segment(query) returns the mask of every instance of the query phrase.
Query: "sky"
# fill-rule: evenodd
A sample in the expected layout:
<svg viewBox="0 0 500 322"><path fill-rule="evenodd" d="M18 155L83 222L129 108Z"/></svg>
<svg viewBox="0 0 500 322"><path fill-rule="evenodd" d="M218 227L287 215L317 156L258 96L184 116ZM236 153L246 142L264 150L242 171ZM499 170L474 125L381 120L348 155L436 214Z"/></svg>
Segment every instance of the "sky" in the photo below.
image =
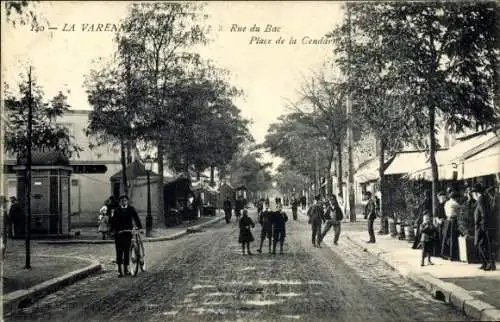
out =
<svg viewBox="0 0 500 322"><path fill-rule="evenodd" d="M250 131L258 144L263 141L268 128L281 115L288 112L286 105L287 100L295 100L302 82L314 71L321 70L332 51L332 44L301 44L304 37L318 40L342 21L341 2L283 2L209 2L204 10L209 17L206 23L212 26L210 37L214 40L199 52L204 56L213 60L218 66L229 70L231 83L244 91L245 95L235 100L235 104L240 108L244 117L252 120ZM46 22L41 24L46 30L36 32L28 26L2 26L1 44L2 80L12 87L19 81L19 74L26 70L26 65L31 64L36 78L48 97L52 97L60 90L69 90L68 103L75 109L90 109L83 85L84 77L92 66L92 61L99 57L109 57L113 52L113 32L106 31L82 32L82 24L117 24L127 13L128 2L97 2L59 1L55 2L41 2L36 5L36 11ZM266 44L251 42L252 37L258 37L272 41ZM68 30L75 23L75 31L63 31L65 24ZM289 44L291 36L297 40L296 44ZM260 28L260 32L250 30L254 25ZM274 31L263 32L269 24ZM284 44L275 44L280 36ZM48 27L58 27L50 31Z"/></svg>

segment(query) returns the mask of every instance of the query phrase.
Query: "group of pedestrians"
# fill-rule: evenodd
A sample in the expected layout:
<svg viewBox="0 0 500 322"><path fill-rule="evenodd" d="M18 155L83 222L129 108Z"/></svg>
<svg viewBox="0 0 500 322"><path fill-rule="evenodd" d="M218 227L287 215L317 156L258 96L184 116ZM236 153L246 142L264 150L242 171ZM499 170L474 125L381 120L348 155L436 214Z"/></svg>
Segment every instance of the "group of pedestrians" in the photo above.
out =
<svg viewBox="0 0 500 322"><path fill-rule="evenodd" d="M288 221L288 217L282 208L281 203L277 203L275 210L271 210L268 202L264 202L263 206L258 208L258 222L261 226L260 242L260 246L257 250L258 253L262 253L263 246L266 239L268 240L268 248L270 254L275 254L278 243L280 247L280 254L284 254L283 248L286 235L286 222ZM253 255L250 249L250 243L255 240L252 233L251 229L255 227L253 220L248 216L248 212L245 208L242 212L242 217L239 222L240 233L239 236L239 241L242 245L242 251L244 255L246 250L248 255Z"/></svg>
<svg viewBox="0 0 500 322"><path fill-rule="evenodd" d="M312 230L312 243L314 247L321 247L321 243L328 232L333 226L334 232L334 244L337 245L340 236L341 228L341 223L343 219L343 213L335 195L330 195L328 200L322 200L320 195L316 196L313 204L309 209L307 213ZM325 225L322 231L322 224L326 224Z"/></svg>
<svg viewBox="0 0 500 322"><path fill-rule="evenodd" d="M417 211L417 218L416 223L417 231L415 241L411 248L422 248L421 266L424 266L425 257L428 259L428 264L432 265L431 256L438 257L453 261L460 261L458 235L467 236L473 233L474 243L482 263L480 269L491 270L496 270L495 257L491 241L496 237L491 235L495 231L494 222L495 212L492 203L488 198L482 185L477 184L472 187L466 187L463 198L455 188L450 187L445 191L439 192L437 196L438 202L435 216L433 218L431 192L425 191L424 198Z"/></svg>

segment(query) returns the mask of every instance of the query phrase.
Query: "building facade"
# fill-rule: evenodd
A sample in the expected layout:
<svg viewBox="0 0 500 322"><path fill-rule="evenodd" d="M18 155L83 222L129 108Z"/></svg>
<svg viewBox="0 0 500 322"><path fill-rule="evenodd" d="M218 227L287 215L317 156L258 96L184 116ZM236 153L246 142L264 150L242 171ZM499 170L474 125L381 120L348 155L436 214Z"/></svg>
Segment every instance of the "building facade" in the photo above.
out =
<svg viewBox="0 0 500 322"><path fill-rule="evenodd" d="M89 148L90 138L86 136L85 131L88 125L90 110L70 110L57 120L57 123L66 127L74 138L74 142L83 149L78 155L74 154L70 159L70 165L73 169L70 181L70 211L73 223L91 221L95 224L99 209L103 203L111 194L110 177L121 169L119 149L109 146L102 146L91 149ZM17 192L17 180L16 175L11 169L16 162L14 156L5 156L5 163L6 167L4 171L6 176L3 187L7 196L16 196Z"/></svg>

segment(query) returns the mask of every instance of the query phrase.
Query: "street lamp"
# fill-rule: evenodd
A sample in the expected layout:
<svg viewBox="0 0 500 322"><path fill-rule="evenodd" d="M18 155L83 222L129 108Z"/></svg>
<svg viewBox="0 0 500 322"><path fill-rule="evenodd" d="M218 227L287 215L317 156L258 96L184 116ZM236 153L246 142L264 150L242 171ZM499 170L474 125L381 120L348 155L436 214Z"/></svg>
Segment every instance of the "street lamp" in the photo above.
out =
<svg viewBox="0 0 500 322"><path fill-rule="evenodd" d="M150 178L150 174L152 169L153 161L150 156L147 156L145 160L145 168L147 176L147 206L146 227L146 237L151 237L152 225L153 221L151 211L151 199Z"/></svg>

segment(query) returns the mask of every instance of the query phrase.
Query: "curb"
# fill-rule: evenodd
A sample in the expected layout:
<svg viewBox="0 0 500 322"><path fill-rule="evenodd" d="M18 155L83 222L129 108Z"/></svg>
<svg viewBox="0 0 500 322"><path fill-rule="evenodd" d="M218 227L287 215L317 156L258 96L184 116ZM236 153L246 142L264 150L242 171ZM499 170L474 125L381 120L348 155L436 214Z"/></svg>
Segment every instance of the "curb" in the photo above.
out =
<svg viewBox="0 0 500 322"><path fill-rule="evenodd" d="M61 276L57 277L36 285L28 289L19 290L3 295L3 312L4 316L8 315L22 308L30 305L42 298L67 286L87 277L92 274L99 272L102 268L101 264L97 261L92 259L75 257L70 258L77 258L91 263L91 264L81 269L76 270ZM50 257L69 257L67 256L47 256Z"/></svg>
<svg viewBox="0 0 500 322"><path fill-rule="evenodd" d="M500 321L500 310L497 308L472 296L468 291L452 283L443 281L435 277L428 273L415 272L407 265L396 264L390 257L390 253L377 250L370 250L362 245L352 237L347 234L345 236L352 242L365 251L374 255L398 272L404 277L425 288L433 297L443 299L448 304L452 305L466 315L476 320L483 321Z"/></svg>
<svg viewBox="0 0 500 322"><path fill-rule="evenodd" d="M143 238L143 243L174 240L184 236L188 234L194 230L197 230L217 223L223 220L224 218L222 215L221 217L215 218L211 220L201 224L189 227L184 230L170 235L158 237L151 237ZM54 245L77 244L114 244L114 240L64 240L42 241L37 241L38 244Z"/></svg>

